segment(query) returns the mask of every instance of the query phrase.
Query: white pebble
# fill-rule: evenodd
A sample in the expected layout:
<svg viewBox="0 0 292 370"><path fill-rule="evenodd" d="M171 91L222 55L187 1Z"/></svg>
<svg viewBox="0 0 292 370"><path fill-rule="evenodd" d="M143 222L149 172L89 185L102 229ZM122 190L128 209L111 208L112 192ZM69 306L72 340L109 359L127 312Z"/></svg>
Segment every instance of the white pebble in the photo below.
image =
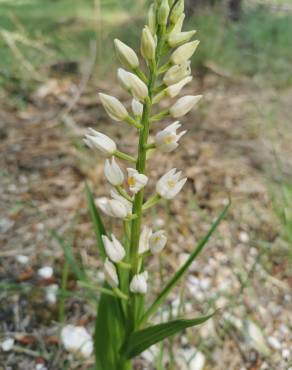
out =
<svg viewBox="0 0 292 370"><path fill-rule="evenodd" d="M242 231L239 233L239 239L242 243L246 243L249 242L250 239L248 234L246 233L248 232Z"/></svg>
<svg viewBox="0 0 292 370"><path fill-rule="evenodd" d="M86 358L90 357L93 351L93 343L91 335L87 331L84 327L79 326L67 325L62 329L61 334L61 339L63 344L65 348L68 352L79 353Z"/></svg>
<svg viewBox="0 0 292 370"><path fill-rule="evenodd" d="M290 358L290 350L286 348L287 349L283 349L282 352L282 357L287 360Z"/></svg>
<svg viewBox="0 0 292 370"><path fill-rule="evenodd" d="M14 339L12 338L8 338L6 339L1 343L1 347L4 352L8 352L11 351L14 345Z"/></svg>
<svg viewBox="0 0 292 370"><path fill-rule="evenodd" d="M271 336L267 338L267 340L269 344L272 348L276 350L280 350L281 349L281 345L280 341L275 337Z"/></svg>
<svg viewBox="0 0 292 370"><path fill-rule="evenodd" d="M49 266L45 266L43 267L38 270L38 275L44 279L50 279L53 275L53 268Z"/></svg>
<svg viewBox="0 0 292 370"><path fill-rule="evenodd" d="M46 289L46 299L49 304L55 304L57 300L57 296L58 288L59 288L57 284L51 284L53 285L49 285Z"/></svg>
<svg viewBox="0 0 292 370"><path fill-rule="evenodd" d="M43 364L37 364L35 368L35 370L48 370L47 367Z"/></svg>
<svg viewBox="0 0 292 370"><path fill-rule="evenodd" d="M26 265L29 261L29 257L24 255L17 255L16 257L16 261L21 264L24 265Z"/></svg>
<svg viewBox="0 0 292 370"><path fill-rule="evenodd" d="M197 352L193 359L191 361L189 366L190 370L203 370L205 365L206 359L203 353L201 352Z"/></svg>

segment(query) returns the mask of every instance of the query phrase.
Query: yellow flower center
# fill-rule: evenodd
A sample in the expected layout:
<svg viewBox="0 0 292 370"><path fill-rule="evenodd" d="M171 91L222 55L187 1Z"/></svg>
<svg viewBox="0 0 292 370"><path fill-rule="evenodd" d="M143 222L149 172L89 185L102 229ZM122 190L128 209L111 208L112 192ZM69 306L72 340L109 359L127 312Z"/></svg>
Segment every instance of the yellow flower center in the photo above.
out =
<svg viewBox="0 0 292 370"><path fill-rule="evenodd" d="M132 176L131 175L128 179L128 185L131 186L135 186L136 184L136 179Z"/></svg>
<svg viewBox="0 0 292 370"><path fill-rule="evenodd" d="M170 134L168 137L167 135L164 139L164 143L166 144L169 144L173 142L173 138Z"/></svg>
<svg viewBox="0 0 292 370"><path fill-rule="evenodd" d="M172 180L168 180L167 183L169 187L170 188L174 188L176 184L176 182Z"/></svg>
<svg viewBox="0 0 292 370"><path fill-rule="evenodd" d="M159 242L160 240L160 236L156 236L153 240L153 241L155 244Z"/></svg>

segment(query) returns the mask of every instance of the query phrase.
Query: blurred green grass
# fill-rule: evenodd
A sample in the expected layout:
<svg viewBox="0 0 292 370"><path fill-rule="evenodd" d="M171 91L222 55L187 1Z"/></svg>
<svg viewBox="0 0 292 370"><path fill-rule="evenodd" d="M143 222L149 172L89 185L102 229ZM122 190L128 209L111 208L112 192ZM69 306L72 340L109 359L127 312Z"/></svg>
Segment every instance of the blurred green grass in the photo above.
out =
<svg viewBox="0 0 292 370"><path fill-rule="evenodd" d="M25 0L13 2L6 0L1 0L0 5L0 29L19 33L26 36L30 39L40 41L50 50L48 54L27 45L20 43L16 44L23 55L32 65L38 69L42 66L54 63L60 60L71 60L82 61L88 58L90 40L98 39L98 47L99 53L97 63L100 73L111 71L114 63L112 42L112 38L117 36L134 46L139 42L139 30L143 22L143 1L125 0L121 2L114 0ZM282 14L271 11L264 7L251 7L245 8L241 21L237 23L228 22L225 15L218 8L198 10L194 16L188 21L187 28L194 28L198 30L198 38L202 41L194 61L195 67L204 72L206 62L210 62L232 74L246 76L257 79L261 83L279 88L286 87L292 83L292 50L291 45L292 23L292 14ZM30 81L31 77L24 68L0 34L0 75L3 81L11 76Z"/></svg>

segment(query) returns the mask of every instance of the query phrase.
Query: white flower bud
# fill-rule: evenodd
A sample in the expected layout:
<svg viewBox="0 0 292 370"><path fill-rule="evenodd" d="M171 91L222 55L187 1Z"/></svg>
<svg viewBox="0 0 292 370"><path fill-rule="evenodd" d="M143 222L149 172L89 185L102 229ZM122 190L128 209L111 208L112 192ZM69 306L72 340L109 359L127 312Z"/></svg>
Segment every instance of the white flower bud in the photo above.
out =
<svg viewBox="0 0 292 370"><path fill-rule="evenodd" d="M124 89L128 91L130 91L131 86L130 83L129 76L129 72L125 70L122 68L118 68L117 72L117 76L119 81Z"/></svg>
<svg viewBox="0 0 292 370"><path fill-rule="evenodd" d="M146 84L138 77L132 73L128 73L130 88L132 94L134 98L138 100L143 102L148 95L148 88Z"/></svg>
<svg viewBox="0 0 292 370"><path fill-rule="evenodd" d="M136 116L142 116L143 112L143 104L138 101L139 100L133 99L131 105L133 113Z"/></svg>
<svg viewBox="0 0 292 370"><path fill-rule="evenodd" d="M140 255L143 254L149 250L149 241L152 234L152 231L150 227L144 226L142 231L140 235L139 241L139 245L138 252Z"/></svg>
<svg viewBox="0 0 292 370"><path fill-rule="evenodd" d="M168 0L162 0L158 12L158 24L161 25L166 25L167 23L168 18L170 10L170 9L169 5Z"/></svg>
<svg viewBox="0 0 292 370"><path fill-rule="evenodd" d="M107 94L99 93L99 96L102 104L104 108L110 117L114 120L119 121L123 121L128 117L128 113L126 109L120 101L116 98Z"/></svg>
<svg viewBox="0 0 292 370"><path fill-rule="evenodd" d="M115 152L117 148L115 142L107 136L91 128L88 128L88 132L85 136L84 141L88 146L89 147L93 149L94 148L98 149L102 154L107 155L111 155Z"/></svg>
<svg viewBox="0 0 292 370"><path fill-rule="evenodd" d="M151 237L149 242L150 246L150 249L153 254L157 254L161 252L165 246L167 242L167 238L166 234L164 230L162 230L155 232Z"/></svg>
<svg viewBox="0 0 292 370"><path fill-rule="evenodd" d="M134 275L134 276L130 284L130 291L133 293L137 294L141 294L145 295L147 292L147 286L148 274L145 270L143 273L138 274Z"/></svg>
<svg viewBox="0 0 292 370"><path fill-rule="evenodd" d="M157 133L155 139L155 143L158 149L161 151L166 153L174 150L179 146L178 142L180 139L187 131L183 131L179 134L176 133L177 129L181 128L181 124L177 121L167 127L163 130Z"/></svg>
<svg viewBox="0 0 292 370"><path fill-rule="evenodd" d="M163 176L159 179L156 185L156 190L159 195L163 198L167 199L171 199L175 197L181 190L187 180L187 178L180 179L181 175L181 171L177 172L175 168L168 172Z"/></svg>
<svg viewBox="0 0 292 370"><path fill-rule="evenodd" d="M118 200L114 199L110 199L103 197L102 198L98 198L96 201L97 206L107 215L111 217L125 219L129 214L128 210L125 204Z"/></svg>
<svg viewBox="0 0 292 370"><path fill-rule="evenodd" d="M192 55L193 55L199 44L199 42L198 40L194 40L196 41L189 42L177 48L172 54L170 58L170 61L174 64L179 64L183 63L189 59L190 59Z"/></svg>
<svg viewBox="0 0 292 370"><path fill-rule="evenodd" d="M104 172L106 178L113 186L117 186L122 184L124 180L124 175L121 169L117 163L116 162L114 157L113 156L111 162L108 160L105 161Z"/></svg>
<svg viewBox="0 0 292 370"><path fill-rule="evenodd" d="M149 27L145 26L142 32L141 47L141 53L143 57L147 60L153 60L155 57L156 43L150 30Z"/></svg>
<svg viewBox="0 0 292 370"><path fill-rule="evenodd" d="M119 280L116 268L114 264L113 264L107 257L104 264L104 270L105 278L108 284L113 288L117 288L119 285Z"/></svg>
<svg viewBox="0 0 292 370"><path fill-rule="evenodd" d="M67 325L62 329L61 334L61 339L63 344L65 348L68 352L79 353L86 358L90 357L93 351L93 343L91 335L87 331L84 327L79 326Z"/></svg>
<svg viewBox="0 0 292 370"><path fill-rule="evenodd" d="M148 178L146 175L142 174L141 174L136 170L132 168L129 168L127 169L128 173L128 183L130 191L134 194L138 193L147 183L148 182Z"/></svg>
<svg viewBox="0 0 292 370"><path fill-rule="evenodd" d="M170 68L166 73L164 76L163 81L167 86L172 85L180 81L191 74L190 61L187 61L179 65L175 65Z"/></svg>
<svg viewBox="0 0 292 370"><path fill-rule="evenodd" d="M125 256L125 250L121 243L116 238L113 233L111 236L111 241L106 235L102 235L102 239L104 244L107 255L110 259L112 261L116 263L122 261Z"/></svg>
<svg viewBox="0 0 292 370"><path fill-rule="evenodd" d="M174 97L178 95L184 86L188 83L192 81L192 77L190 76L185 78L179 82L173 85L172 85L165 89L165 94L168 96L173 98Z"/></svg>
<svg viewBox="0 0 292 370"><path fill-rule="evenodd" d="M183 23L185 18L185 14L183 13L182 13L175 24L170 33L170 35L178 33L180 33L182 29Z"/></svg>
<svg viewBox="0 0 292 370"><path fill-rule="evenodd" d="M184 11L184 0L179 0L175 5L172 10L170 18L170 20L172 24L176 24L181 15Z"/></svg>
<svg viewBox="0 0 292 370"><path fill-rule="evenodd" d="M193 37L196 32L195 30L187 32L172 33L169 35L168 40L169 45L174 48L175 47L176 47L187 42Z"/></svg>
<svg viewBox="0 0 292 370"><path fill-rule="evenodd" d="M199 101L202 97L202 95L198 95L196 96L185 96L177 100L177 101L170 109L170 113L172 117L177 118L182 116L188 113Z"/></svg>
<svg viewBox="0 0 292 370"><path fill-rule="evenodd" d="M149 7L148 18L148 25L151 32L154 36L156 34L156 30L157 26L156 21L156 8L154 4L151 4L150 9Z"/></svg>
<svg viewBox="0 0 292 370"><path fill-rule="evenodd" d="M139 67L139 61L137 56L133 49L132 49L124 43L117 39L115 39L114 42L117 53L117 55L122 65L126 68L134 69Z"/></svg>

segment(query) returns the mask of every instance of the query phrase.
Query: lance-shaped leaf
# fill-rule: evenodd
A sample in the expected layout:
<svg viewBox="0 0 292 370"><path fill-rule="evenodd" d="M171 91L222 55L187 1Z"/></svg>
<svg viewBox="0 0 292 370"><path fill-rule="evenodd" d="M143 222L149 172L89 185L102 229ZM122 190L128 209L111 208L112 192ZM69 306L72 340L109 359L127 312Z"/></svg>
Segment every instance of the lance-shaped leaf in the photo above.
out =
<svg viewBox="0 0 292 370"><path fill-rule="evenodd" d="M85 191L89 210L94 228L95 233L98 246L101 258L105 261L106 255L106 254L103 241L102 239L102 235L106 235L106 231L98 211L95 204L93 195L88 184L86 182L85 187Z"/></svg>
<svg viewBox="0 0 292 370"><path fill-rule="evenodd" d="M145 313L140 321L139 326L145 323L151 315L155 314L160 305L162 304L171 291L177 284L178 282L183 276L187 271L190 266L195 259L203 249L213 233L216 229L221 221L225 216L230 206L230 201L223 211L212 225L210 229L206 235L202 239L198 244L195 250L191 254L187 260L183 265L174 275L167 284L154 302L150 307Z"/></svg>
<svg viewBox="0 0 292 370"><path fill-rule="evenodd" d="M201 317L194 319L181 319L168 322L149 327L135 332L130 335L122 349L121 352L126 359L132 358L136 356L154 344L155 344L166 338L167 338L185 329L191 327L196 326L203 323L215 314L213 314Z"/></svg>

